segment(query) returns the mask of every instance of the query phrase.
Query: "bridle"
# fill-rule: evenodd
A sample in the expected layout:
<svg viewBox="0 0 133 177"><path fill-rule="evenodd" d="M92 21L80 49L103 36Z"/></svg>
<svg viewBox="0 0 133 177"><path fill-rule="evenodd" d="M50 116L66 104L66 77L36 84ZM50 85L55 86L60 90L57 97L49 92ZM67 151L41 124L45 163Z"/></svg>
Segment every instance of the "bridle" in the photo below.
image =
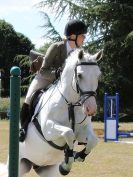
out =
<svg viewBox="0 0 133 177"><path fill-rule="evenodd" d="M96 92L94 91L84 91L80 88L78 78L77 71L77 67L83 65L97 65L97 63L95 62L79 62L81 63L77 63L75 68L75 72L76 86L76 92L80 94L80 102L82 105L85 101L87 99L92 96L96 97Z"/></svg>

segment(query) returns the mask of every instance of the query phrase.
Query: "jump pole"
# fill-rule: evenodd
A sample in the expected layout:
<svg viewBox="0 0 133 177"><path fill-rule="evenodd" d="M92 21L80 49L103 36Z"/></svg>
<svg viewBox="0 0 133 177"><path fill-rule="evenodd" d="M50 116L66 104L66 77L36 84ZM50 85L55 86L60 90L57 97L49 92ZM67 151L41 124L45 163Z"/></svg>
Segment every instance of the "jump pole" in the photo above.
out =
<svg viewBox="0 0 133 177"><path fill-rule="evenodd" d="M18 173L19 165L18 167L19 147L19 126L20 108L20 86L21 78L20 76L21 72L19 67L15 66L11 68L10 73L11 74L10 79L10 126L9 143L9 173L8 177L18 177Z"/></svg>

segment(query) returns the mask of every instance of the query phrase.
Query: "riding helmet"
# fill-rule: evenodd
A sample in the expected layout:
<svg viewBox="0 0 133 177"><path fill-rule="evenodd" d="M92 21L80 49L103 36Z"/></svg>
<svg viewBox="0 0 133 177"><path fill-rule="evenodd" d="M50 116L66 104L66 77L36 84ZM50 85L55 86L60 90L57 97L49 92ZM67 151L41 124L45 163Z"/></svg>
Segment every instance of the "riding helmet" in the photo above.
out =
<svg viewBox="0 0 133 177"><path fill-rule="evenodd" d="M87 32L87 27L84 22L83 22L79 20L71 20L66 24L65 28L64 33L65 36L69 36L73 34L78 35L82 34L86 34Z"/></svg>

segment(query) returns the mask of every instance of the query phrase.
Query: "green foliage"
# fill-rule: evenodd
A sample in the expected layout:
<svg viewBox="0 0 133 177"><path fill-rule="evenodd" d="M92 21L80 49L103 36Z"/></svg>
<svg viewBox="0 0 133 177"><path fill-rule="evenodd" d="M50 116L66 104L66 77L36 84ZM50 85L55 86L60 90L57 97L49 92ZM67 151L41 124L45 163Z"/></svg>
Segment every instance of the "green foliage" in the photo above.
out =
<svg viewBox="0 0 133 177"><path fill-rule="evenodd" d="M14 62L18 63L18 65L21 69L21 74L22 72L21 76L22 80L21 78L21 95L22 95L26 94L28 87L29 83L31 80L31 75L29 67L30 69L30 57L27 55L18 55L14 58Z"/></svg>
<svg viewBox="0 0 133 177"><path fill-rule="evenodd" d="M45 35L43 36L47 36L47 38L54 42L59 41L62 39L60 35L56 30L52 24L48 15L46 14L48 13L41 12L43 16L45 22L43 26L42 26L45 30Z"/></svg>
<svg viewBox="0 0 133 177"><path fill-rule="evenodd" d="M2 104L0 104L0 111L3 112L8 112L6 111L10 109L10 98L8 97L3 97L5 98L0 98L0 102L2 102ZM23 103L25 98L23 97L21 97L20 100L20 107L21 107Z"/></svg>
<svg viewBox="0 0 133 177"><path fill-rule="evenodd" d="M124 108L132 106L133 91L133 76L132 72L133 64L133 8L133 2L130 0L70 0L44 0L38 4L38 7L41 8L46 6L56 13L56 18L61 18L64 14L68 14L70 19L77 18L85 22L88 26L88 32L87 41L84 47L91 52L96 52L97 49L104 48L104 57L103 62L102 60L100 64L103 74L103 76L99 86L98 95L100 99L102 105L103 99L103 93L105 92L114 95L116 91L120 93L121 102L120 106L124 109Z"/></svg>
<svg viewBox="0 0 133 177"><path fill-rule="evenodd" d="M47 50L52 43L50 42L48 43L46 43L38 49L38 52L45 54Z"/></svg>
<svg viewBox="0 0 133 177"><path fill-rule="evenodd" d="M0 68L2 68L4 74L4 78L2 78L2 84L4 92L3 94L6 95L8 94L9 96L9 85L10 71L11 67L15 65L20 66L21 61L22 57L24 59L28 62L27 57L28 56L31 49L35 47L34 46L29 39L22 34L15 31L12 25L8 23L4 20L0 20ZM25 77L26 73L28 73L28 68L25 67L23 71L23 67L21 68L22 78ZM13 60L16 58L17 58L17 60ZM25 65L26 67L26 64Z"/></svg>

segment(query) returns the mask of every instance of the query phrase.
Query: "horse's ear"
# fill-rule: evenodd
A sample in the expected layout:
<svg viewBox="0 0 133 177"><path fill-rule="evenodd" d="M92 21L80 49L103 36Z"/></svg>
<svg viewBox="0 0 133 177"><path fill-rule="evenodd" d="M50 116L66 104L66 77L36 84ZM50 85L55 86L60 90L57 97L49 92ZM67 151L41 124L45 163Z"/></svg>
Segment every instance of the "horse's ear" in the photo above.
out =
<svg viewBox="0 0 133 177"><path fill-rule="evenodd" d="M83 51L84 50L80 50L79 55L78 53L78 57L81 61L83 58L83 54L84 56Z"/></svg>
<svg viewBox="0 0 133 177"><path fill-rule="evenodd" d="M97 53L96 53L94 58L95 58L96 61L98 61L102 59L103 55L103 49L101 50Z"/></svg>

